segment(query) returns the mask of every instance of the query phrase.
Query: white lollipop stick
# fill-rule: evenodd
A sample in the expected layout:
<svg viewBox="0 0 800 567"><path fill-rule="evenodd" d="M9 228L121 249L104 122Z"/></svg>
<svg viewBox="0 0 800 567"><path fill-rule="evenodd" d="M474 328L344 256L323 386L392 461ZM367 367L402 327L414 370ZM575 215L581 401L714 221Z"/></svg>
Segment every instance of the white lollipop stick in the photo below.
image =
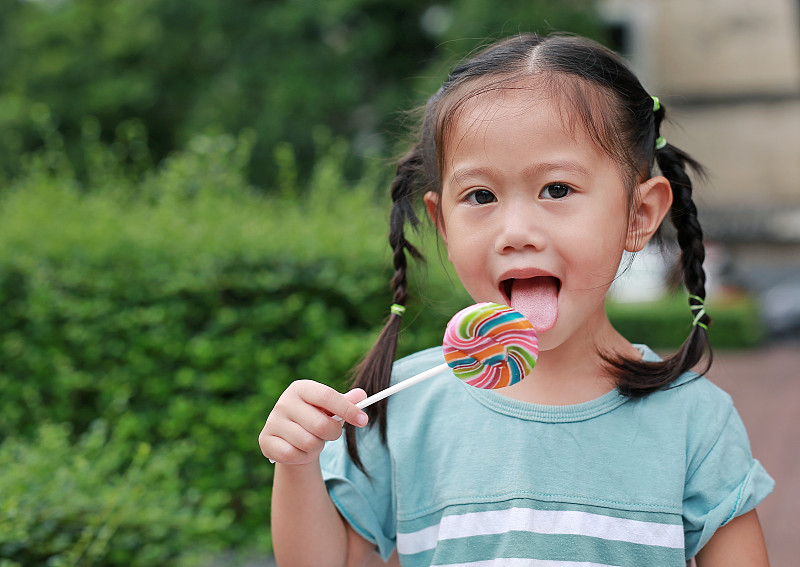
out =
<svg viewBox="0 0 800 567"><path fill-rule="evenodd" d="M443 372L449 368L447 362L437 366L387 388L367 398L356 404L359 409L366 407L389 396ZM342 421L341 417L333 414L332 418L337 421ZM276 461L269 459L270 463L275 464Z"/></svg>
<svg viewBox="0 0 800 567"><path fill-rule="evenodd" d="M389 396L428 379L449 369L448 363L444 363L435 367L425 371L391 386L357 403L356 405L360 410ZM342 421L341 417L334 415L333 418L338 421Z"/></svg>
<svg viewBox="0 0 800 567"><path fill-rule="evenodd" d="M449 369L448 364L444 363L400 382L368 397L355 405L359 408L362 409L393 394L398 392L423 381Z"/></svg>

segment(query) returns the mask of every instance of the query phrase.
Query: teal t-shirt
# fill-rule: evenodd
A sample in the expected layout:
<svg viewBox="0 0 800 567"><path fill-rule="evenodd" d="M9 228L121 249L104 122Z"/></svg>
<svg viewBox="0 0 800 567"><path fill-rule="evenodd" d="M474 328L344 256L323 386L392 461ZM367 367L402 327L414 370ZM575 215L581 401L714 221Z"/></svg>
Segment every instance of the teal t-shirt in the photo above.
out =
<svg viewBox="0 0 800 567"><path fill-rule="evenodd" d="M356 531L374 544L385 560L396 547L403 566L445 565L464 567L579 566L684 566L720 526L752 509L772 491L774 482L751 453L746 432L729 396L706 379L688 372L667 389L636 400L613 391L591 402L568 406L537 405L512 399L497 392L472 388L448 372L389 397L386 444L382 443L377 428L359 429L359 454L370 476L363 475L348 458L343 439L328 444L321 455L322 472L333 502ZM440 347L417 353L394 364L393 383L443 363ZM639 346L646 360L658 360L651 350Z"/></svg>

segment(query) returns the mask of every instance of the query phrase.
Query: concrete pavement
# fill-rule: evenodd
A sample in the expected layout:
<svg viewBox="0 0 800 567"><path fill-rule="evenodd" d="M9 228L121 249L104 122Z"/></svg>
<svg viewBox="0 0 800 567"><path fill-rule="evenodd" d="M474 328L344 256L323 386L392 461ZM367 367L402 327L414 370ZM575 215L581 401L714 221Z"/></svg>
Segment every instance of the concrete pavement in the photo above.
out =
<svg viewBox="0 0 800 567"><path fill-rule="evenodd" d="M772 567L797 566L800 555L800 520L797 515L797 508L800 503L800 340L793 340L751 350L730 352L718 351L708 377L732 396L749 434L753 453L776 481L775 491L759 506L758 511L765 534Z"/></svg>

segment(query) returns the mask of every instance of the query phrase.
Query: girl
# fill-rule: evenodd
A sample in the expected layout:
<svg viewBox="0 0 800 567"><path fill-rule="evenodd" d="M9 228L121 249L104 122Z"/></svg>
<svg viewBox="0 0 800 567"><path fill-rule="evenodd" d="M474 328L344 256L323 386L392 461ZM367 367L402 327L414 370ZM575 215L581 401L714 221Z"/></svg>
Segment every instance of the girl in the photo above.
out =
<svg viewBox="0 0 800 567"><path fill-rule="evenodd" d="M272 515L274 550L281 567L391 564L409 566L676 566L695 556L700 567L769 564L755 507L771 490L774 482L751 455L746 433L729 397L692 370L708 351L702 237L686 169L700 166L659 134L665 108L647 92L619 57L591 41L573 37L522 35L492 45L456 67L440 90L427 103L420 139L399 164L392 188L391 240L395 264L393 313L349 392L342 395L319 383L298 380L286 390L269 416L259 439L263 454L276 461ZM439 232L458 277L474 300L506 303L523 312L537 329L541 348L537 366L529 379L499 391L477 390L446 374L404 391L363 412L353 405L368 395L443 362L441 347L419 352L392 365L406 290L406 255L419 256L403 235L405 223L416 223L413 205L420 197ZM625 251L638 252L656 232L668 212L676 230L684 283L689 293L694 328L679 352L664 361L644 345L632 345L609 324L603 301ZM343 441L335 414L349 424Z"/></svg>

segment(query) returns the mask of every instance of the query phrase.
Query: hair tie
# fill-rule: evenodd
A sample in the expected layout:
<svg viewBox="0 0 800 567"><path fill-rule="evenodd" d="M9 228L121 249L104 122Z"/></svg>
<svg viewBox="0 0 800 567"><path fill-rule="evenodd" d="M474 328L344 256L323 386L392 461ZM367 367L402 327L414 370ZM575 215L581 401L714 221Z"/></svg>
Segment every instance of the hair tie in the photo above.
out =
<svg viewBox="0 0 800 567"><path fill-rule="evenodd" d="M688 295L689 299L692 299L698 302L698 304L690 304L690 309L694 312L694 316L692 326L699 326L708 332L708 326L704 323L700 321L705 314L704 303L704 299L696 295Z"/></svg>
<svg viewBox="0 0 800 567"><path fill-rule="evenodd" d="M667 141L663 136L659 136L656 140L655 145L655 150L659 150L664 148L667 144Z"/></svg>
<svg viewBox="0 0 800 567"><path fill-rule="evenodd" d="M406 310L405 306L398 304L393 304L390 306L390 310L394 315L401 316L405 313Z"/></svg>
<svg viewBox="0 0 800 567"><path fill-rule="evenodd" d="M651 95L651 97L653 101L653 112L657 112L661 107L661 104L659 98Z"/></svg>

